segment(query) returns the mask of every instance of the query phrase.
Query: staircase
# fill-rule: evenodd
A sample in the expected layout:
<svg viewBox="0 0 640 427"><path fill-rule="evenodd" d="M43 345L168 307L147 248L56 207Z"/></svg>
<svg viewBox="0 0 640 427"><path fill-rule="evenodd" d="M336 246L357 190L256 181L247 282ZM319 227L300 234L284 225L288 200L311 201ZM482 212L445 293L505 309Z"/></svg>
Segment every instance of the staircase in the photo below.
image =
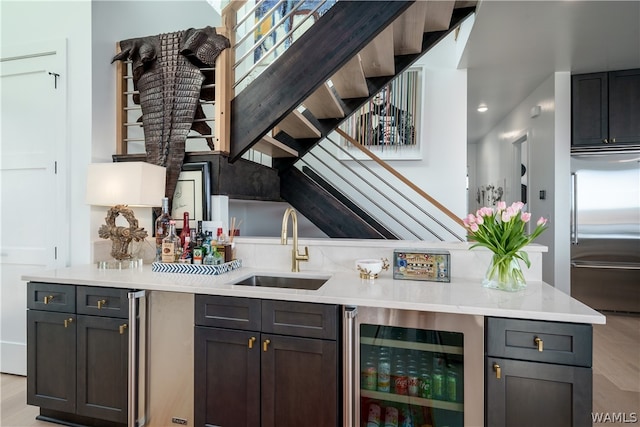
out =
<svg viewBox="0 0 640 427"><path fill-rule="evenodd" d="M475 10L476 1L423 1L396 0L392 1L338 1L264 71L233 98L230 105L230 149L228 160L234 165L250 148L272 157L272 167L278 171L278 178L271 185L280 187L280 196L331 237L370 238L398 238L307 166L299 169L293 166L319 143L330 135L342 122L455 28Z"/></svg>

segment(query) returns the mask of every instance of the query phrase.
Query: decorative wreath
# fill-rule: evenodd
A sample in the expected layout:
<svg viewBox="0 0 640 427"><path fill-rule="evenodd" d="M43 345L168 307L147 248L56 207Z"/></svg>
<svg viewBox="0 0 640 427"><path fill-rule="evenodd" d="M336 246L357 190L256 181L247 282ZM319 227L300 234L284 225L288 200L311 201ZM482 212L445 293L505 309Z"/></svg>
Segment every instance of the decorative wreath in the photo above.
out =
<svg viewBox="0 0 640 427"><path fill-rule="evenodd" d="M132 210L127 205L117 205L109 209L107 216L105 219L106 223L99 228L98 233L101 238L106 239L111 239L112 243L111 256L118 260L129 260L133 256L129 253L128 248L132 240L139 241L144 240L148 235L144 228L140 228ZM127 221L130 227L116 226L116 219L121 214Z"/></svg>

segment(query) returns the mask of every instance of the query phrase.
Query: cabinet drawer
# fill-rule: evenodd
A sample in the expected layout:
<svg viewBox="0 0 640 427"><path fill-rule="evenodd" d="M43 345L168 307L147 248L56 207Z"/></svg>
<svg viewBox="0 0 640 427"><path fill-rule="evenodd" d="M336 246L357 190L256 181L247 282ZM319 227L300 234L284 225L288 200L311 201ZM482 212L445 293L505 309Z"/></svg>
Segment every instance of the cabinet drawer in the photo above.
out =
<svg viewBox="0 0 640 427"><path fill-rule="evenodd" d="M261 305L259 299L204 295L196 295L195 300L195 321L196 325L205 326L210 326L234 329L259 331L261 324Z"/></svg>
<svg viewBox="0 0 640 427"><path fill-rule="evenodd" d="M487 355L496 357L588 367L592 367L592 326L588 324L581 324L496 318L486 318L486 347ZM541 340L540 348L536 341Z"/></svg>
<svg viewBox="0 0 640 427"><path fill-rule="evenodd" d="M82 314L95 315L107 317L128 318L128 289L123 289L107 288L83 286L77 286L76 298L77 313Z"/></svg>
<svg viewBox="0 0 640 427"><path fill-rule="evenodd" d="M67 285L33 282L27 283L27 307L31 309L60 312L75 313L76 307L76 293L74 285Z"/></svg>
<svg viewBox="0 0 640 427"><path fill-rule="evenodd" d="M337 325L338 307L334 305L271 300L262 300L262 331L272 333L284 335L335 340L337 336Z"/></svg>

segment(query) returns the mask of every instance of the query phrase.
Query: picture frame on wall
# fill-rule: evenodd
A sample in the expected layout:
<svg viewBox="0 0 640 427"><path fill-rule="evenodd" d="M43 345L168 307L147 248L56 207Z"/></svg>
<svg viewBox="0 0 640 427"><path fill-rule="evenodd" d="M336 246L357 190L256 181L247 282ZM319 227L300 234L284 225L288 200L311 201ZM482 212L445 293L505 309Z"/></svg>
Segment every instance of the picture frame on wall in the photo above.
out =
<svg viewBox="0 0 640 427"><path fill-rule="evenodd" d="M173 197L173 203L171 212L171 216L176 220L176 229L182 229L184 226L183 222L184 212L189 212L189 227L195 229L197 226L198 221L208 221L210 217L210 170L208 162L197 162L193 163L185 163L182 168Z"/></svg>
<svg viewBox="0 0 640 427"><path fill-rule="evenodd" d="M356 111L341 124L340 128L358 143L383 160L418 160L422 159L420 119L422 115L422 68L410 68L383 87L365 104ZM342 160L372 160L367 155L345 138L341 138L341 148L338 152L338 158Z"/></svg>

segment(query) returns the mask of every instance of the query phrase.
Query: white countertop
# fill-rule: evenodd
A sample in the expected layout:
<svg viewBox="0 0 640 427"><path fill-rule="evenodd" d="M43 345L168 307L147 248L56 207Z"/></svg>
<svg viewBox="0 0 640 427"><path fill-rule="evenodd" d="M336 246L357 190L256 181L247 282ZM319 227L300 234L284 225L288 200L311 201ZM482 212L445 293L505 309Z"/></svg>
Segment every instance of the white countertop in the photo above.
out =
<svg viewBox="0 0 640 427"><path fill-rule="evenodd" d="M453 277L450 283L404 280L393 280L391 271L383 272L379 278L374 280L360 279L357 272L308 270L298 273L285 272L281 269L271 270L266 268L246 267L218 276L206 275L153 272L150 265L130 270L100 270L94 264L33 273L23 276L23 280L54 283L177 292L284 300L437 312L581 323L604 324L606 319L603 315L542 281L529 281L526 289L515 293L483 288L480 279L459 278ZM252 287L232 284L255 274L262 274L278 276L316 277L329 278L319 290L306 290Z"/></svg>

